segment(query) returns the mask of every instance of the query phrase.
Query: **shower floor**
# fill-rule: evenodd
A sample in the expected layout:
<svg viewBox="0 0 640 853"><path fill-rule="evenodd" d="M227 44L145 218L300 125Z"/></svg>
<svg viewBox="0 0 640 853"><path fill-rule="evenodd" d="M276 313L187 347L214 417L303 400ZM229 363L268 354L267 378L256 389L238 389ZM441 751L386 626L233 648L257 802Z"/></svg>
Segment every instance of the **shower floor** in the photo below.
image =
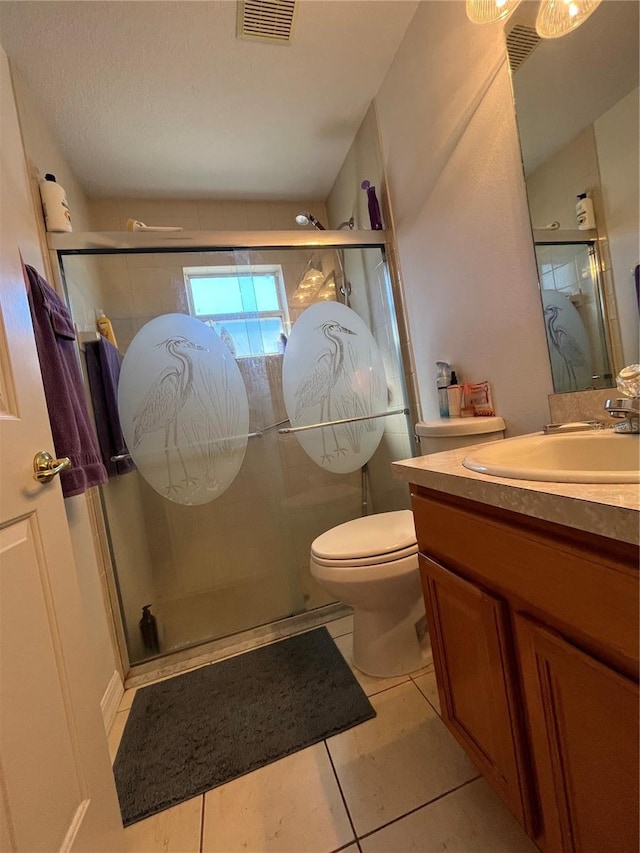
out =
<svg viewBox="0 0 640 853"><path fill-rule="evenodd" d="M191 647L163 653L158 656L133 665L125 680L125 687L129 688L143 685L152 681L186 671L198 666L219 660L330 622L350 614L352 609L339 602L335 602L303 613L286 617L246 630L242 630L217 639L196 643Z"/></svg>

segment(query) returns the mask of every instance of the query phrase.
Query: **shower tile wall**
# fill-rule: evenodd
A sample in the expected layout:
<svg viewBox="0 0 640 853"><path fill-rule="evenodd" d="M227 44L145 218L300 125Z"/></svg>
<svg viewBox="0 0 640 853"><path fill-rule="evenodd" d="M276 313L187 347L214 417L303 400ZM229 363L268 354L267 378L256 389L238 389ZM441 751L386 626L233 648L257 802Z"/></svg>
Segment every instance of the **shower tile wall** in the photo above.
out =
<svg viewBox="0 0 640 853"><path fill-rule="evenodd" d="M136 473L129 477L139 491L151 573L142 570L142 589L137 562L124 555L128 535L122 525L114 538L121 543L116 552L119 581L134 597L127 616L135 638L141 606L153 601L165 649L208 640L212 633L223 635L294 612L317 607L332 600L314 582L308 571L309 546L313 538L338 523L361 514L360 472L338 476L325 472L309 459L293 436L280 436L272 429L259 438L249 439L246 458L238 478L221 498L203 507L182 507L158 496ZM187 312L182 266L213 262L213 255L160 254L104 256L97 257L102 281L103 309L112 321L122 351L142 325L160 313ZM123 229L129 217L151 224L181 224L190 229L291 229L294 213L307 208L322 220L327 214L319 204L243 204L142 202L130 201L94 202L94 219L101 230ZM251 431L286 418L279 386L281 357L238 360L251 399ZM371 478L391 486L380 492L381 508L407 502L402 483L392 484L388 459L411 455L399 434L387 432L371 467ZM279 255L289 299L305 271L310 252L290 250ZM372 318L391 384L397 379L385 323ZM379 314L383 293L382 269L365 270L376 284L372 290L372 312ZM329 250L318 257L325 270L335 266L335 254ZM237 263L238 255L215 253L216 264ZM289 308L292 322L302 309ZM113 501L107 496L110 520ZM296 576L287 570L294 565Z"/></svg>

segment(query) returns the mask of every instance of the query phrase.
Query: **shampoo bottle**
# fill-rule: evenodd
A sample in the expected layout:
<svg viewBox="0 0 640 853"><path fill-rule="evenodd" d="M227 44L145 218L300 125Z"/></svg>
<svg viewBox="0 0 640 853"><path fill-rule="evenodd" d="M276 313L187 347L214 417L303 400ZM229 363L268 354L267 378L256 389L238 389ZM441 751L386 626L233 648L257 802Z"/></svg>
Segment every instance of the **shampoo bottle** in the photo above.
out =
<svg viewBox="0 0 640 853"><path fill-rule="evenodd" d="M361 188L367 192L368 209L371 227L372 230L382 230L382 220L378 201L376 195L375 187L367 180L366 180L361 183Z"/></svg>
<svg viewBox="0 0 640 853"><path fill-rule="evenodd" d="M72 232L71 218L64 188L57 183L54 175L48 173L39 186L44 215L46 231L51 232Z"/></svg>
<svg viewBox="0 0 640 853"><path fill-rule="evenodd" d="M99 333L109 341L113 346L117 348L117 342L111 321L105 316L104 312L100 311L96 320Z"/></svg>
<svg viewBox="0 0 640 853"><path fill-rule="evenodd" d="M593 202L586 192L577 196L578 201L576 205L576 213L579 230L592 230L596 228Z"/></svg>
<svg viewBox="0 0 640 853"><path fill-rule="evenodd" d="M449 363L439 360L436 364L438 370L437 375L437 389L439 412L441 418L445 418L449 417L449 410L447 389L451 382L451 369Z"/></svg>

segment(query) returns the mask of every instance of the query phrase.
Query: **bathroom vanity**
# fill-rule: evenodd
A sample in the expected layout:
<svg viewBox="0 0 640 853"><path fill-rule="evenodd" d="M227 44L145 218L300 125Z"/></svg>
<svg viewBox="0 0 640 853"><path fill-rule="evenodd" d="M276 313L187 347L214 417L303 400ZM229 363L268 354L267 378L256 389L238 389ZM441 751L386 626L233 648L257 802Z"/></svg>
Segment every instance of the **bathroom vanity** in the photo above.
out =
<svg viewBox="0 0 640 853"><path fill-rule="evenodd" d="M443 720L498 795L543 851L588 851L592 853L635 853L638 849L638 486L545 483L497 478L469 471L461 465L466 448L394 464L395 475L409 481L420 556L420 565Z"/></svg>

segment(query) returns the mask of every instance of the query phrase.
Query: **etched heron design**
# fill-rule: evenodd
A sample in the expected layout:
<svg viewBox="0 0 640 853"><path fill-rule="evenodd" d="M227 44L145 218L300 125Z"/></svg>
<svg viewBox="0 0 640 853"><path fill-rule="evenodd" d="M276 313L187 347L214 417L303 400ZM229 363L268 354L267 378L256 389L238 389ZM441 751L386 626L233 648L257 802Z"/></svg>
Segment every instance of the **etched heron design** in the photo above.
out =
<svg viewBox="0 0 640 853"><path fill-rule="evenodd" d="M356 333L337 322L328 321L318 327L330 345L317 355L315 365L303 379L295 392L296 404L294 416L296 420L304 410L320 405L320 422L331 419L331 394L344 369L344 342L341 335L355 335ZM332 459L333 455L328 454L326 448L325 431L321 429L322 449L322 462ZM334 427L332 427L335 444L335 454L347 453L345 448L340 447Z"/></svg>
<svg viewBox="0 0 640 853"><path fill-rule="evenodd" d="M164 446L168 475L168 485L166 491L168 495L180 489L173 484L170 459L169 438L172 433L173 446L179 458L184 474L183 485L190 485L197 482L196 478L190 477L185 465L178 442L177 430L179 414L184 407L193 390L194 379L193 362L187 350L207 350L182 336L175 336L158 343L158 347L164 346L169 356L177 360L178 365L168 365L153 382L139 406L133 418L134 430L134 447L138 446L145 435L163 429L164 433Z"/></svg>
<svg viewBox="0 0 640 853"><path fill-rule="evenodd" d="M558 321L559 307L555 305L549 305L544 309L546 325L548 332L548 338L553 349L562 361L567 374L569 378L570 390L577 390L578 384L575 369L586 366L585 354L576 340Z"/></svg>

